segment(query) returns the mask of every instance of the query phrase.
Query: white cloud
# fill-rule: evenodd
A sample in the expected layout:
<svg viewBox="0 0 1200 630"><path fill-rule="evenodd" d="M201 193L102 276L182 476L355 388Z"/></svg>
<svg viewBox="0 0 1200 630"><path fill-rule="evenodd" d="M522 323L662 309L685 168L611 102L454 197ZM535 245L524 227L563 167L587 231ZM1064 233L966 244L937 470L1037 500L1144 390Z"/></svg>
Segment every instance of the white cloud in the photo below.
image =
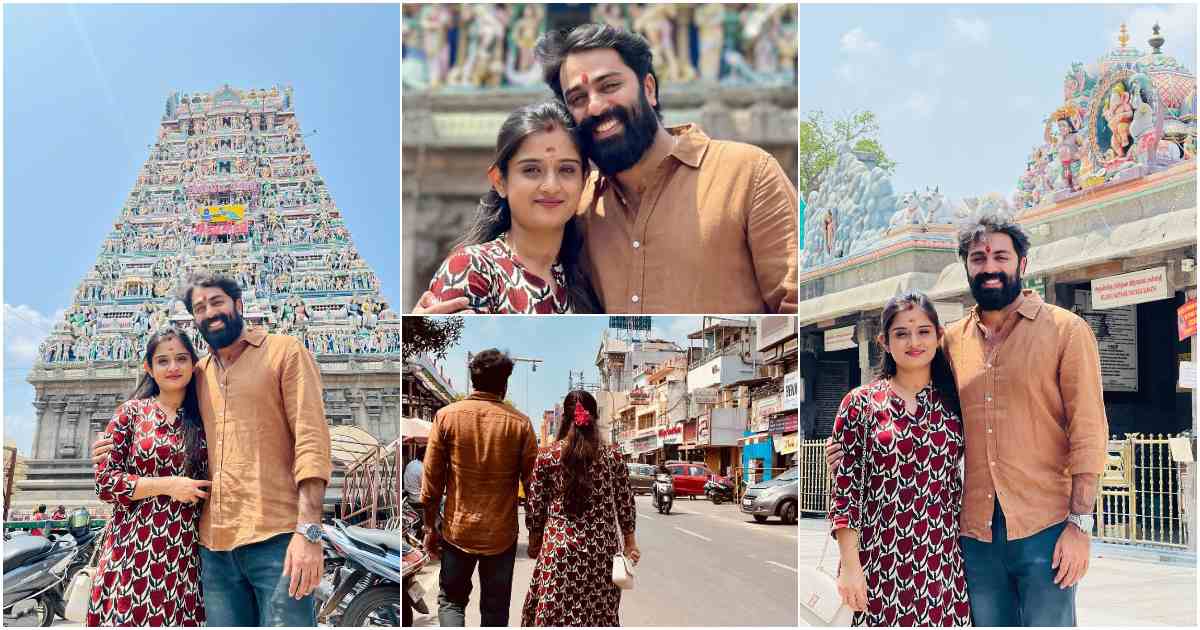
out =
<svg viewBox="0 0 1200 630"><path fill-rule="evenodd" d="M991 27L989 23L981 18L974 18L970 19L966 18L957 17L952 19L951 24L952 35L958 40L973 44L981 45L986 44L990 41L991 35Z"/></svg>
<svg viewBox="0 0 1200 630"><path fill-rule="evenodd" d="M855 27L841 36L840 41L842 51L848 53L871 53L879 51L882 45L877 41L871 39L861 27Z"/></svg>
<svg viewBox="0 0 1200 630"><path fill-rule="evenodd" d="M944 57L939 51L917 51L910 54L907 60L909 65L916 70L930 77L939 78L945 76L949 69Z"/></svg>
<svg viewBox="0 0 1200 630"><path fill-rule="evenodd" d="M912 114L915 118L923 119L930 118L940 103L940 94L935 91L918 91L911 93L903 102L902 109Z"/></svg>
<svg viewBox="0 0 1200 630"><path fill-rule="evenodd" d="M65 311L60 309L50 316L44 315L34 308L24 304L15 306L4 303L4 352L6 368L20 368L30 366L36 358L39 345L51 331L55 323L61 320Z"/></svg>

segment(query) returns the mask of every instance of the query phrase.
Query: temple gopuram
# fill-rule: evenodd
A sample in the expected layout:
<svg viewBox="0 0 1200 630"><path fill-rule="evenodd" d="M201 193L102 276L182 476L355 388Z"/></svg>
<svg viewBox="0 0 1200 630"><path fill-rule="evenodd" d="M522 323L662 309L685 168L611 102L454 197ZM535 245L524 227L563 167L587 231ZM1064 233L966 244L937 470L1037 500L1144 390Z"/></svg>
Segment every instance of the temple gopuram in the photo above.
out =
<svg viewBox="0 0 1200 630"><path fill-rule="evenodd" d="M21 509L38 503L99 506L94 491L89 448L141 376L141 357L150 334L168 324L186 331L202 356L209 350L176 292L192 271L205 270L227 274L242 285L246 324L298 337L315 356L322 372L326 416L335 434L359 435L385 445L399 437L401 320L380 293L378 276L358 254L339 210L308 151L294 109L291 88L237 90L226 86L210 93L171 94L166 101L157 140L109 234L105 235L96 263L78 285L73 303L40 346L39 356L27 379L35 387L37 423L28 477L18 484L14 505Z"/></svg>
<svg viewBox="0 0 1200 630"><path fill-rule="evenodd" d="M1024 226L1032 238L1023 284L1048 302L1073 311L1088 321L1098 342L1110 439L1109 468L1102 477L1095 536L1108 542L1195 550L1194 463L1195 438L1196 172L1196 77L1181 62L1164 52L1167 37L1156 24L1144 50L1134 47L1124 25L1114 48L1093 63L1071 63L1063 78L1062 103L1034 122L1043 140L1013 172L1018 187L1011 197L990 193L952 202L933 185L914 191L894 191L888 174L846 145L807 202L799 281L800 368L804 386L799 424L812 461L801 461L801 512L825 513L824 461L820 444L829 436L841 398L851 389L873 379L882 357L876 339L883 304L895 294L917 289L932 298L943 326L963 318L974 304L957 246L957 223L984 213L1007 215Z"/></svg>
<svg viewBox="0 0 1200 630"><path fill-rule="evenodd" d="M541 69L532 52L542 33L591 22L611 24L640 33L650 43L660 87L663 119L667 126L696 122L711 138L751 143L771 153L796 183L797 94L796 89L797 48L795 4L509 4L404 4L403 9L403 261L403 310L409 312L456 240L463 234L481 196L489 189L485 172L492 160L497 132L504 119L518 107L554 97L542 80Z"/></svg>

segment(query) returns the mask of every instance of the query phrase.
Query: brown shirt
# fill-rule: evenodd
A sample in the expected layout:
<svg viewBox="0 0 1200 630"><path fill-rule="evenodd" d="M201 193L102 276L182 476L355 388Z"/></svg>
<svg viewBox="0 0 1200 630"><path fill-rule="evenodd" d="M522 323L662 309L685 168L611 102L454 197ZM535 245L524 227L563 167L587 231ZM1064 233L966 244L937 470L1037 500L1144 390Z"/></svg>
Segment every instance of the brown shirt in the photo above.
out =
<svg viewBox="0 0 1200 630"><path fill-rule="evenodd" d="M646 183L638 208L628 208L614 179L593 175L583 193L580 214L585 229L585 268L607 313L797 313L798 193L776 160L762 149L743 143L712 140L694 124L667 129L677 139L676 146Z"/></svg>
<svg viewBox="0 0 1200 630"><path fill-rule="evenodd" d="M536 437L529 419L495 395L476 391L466 399L447 406L437 412L430 434L424 464L422 503L427 511L435 513L444 494L446 501L442 537L451 544L469 553L481 555L495 555L505 552L516 542L518 533L517 515L518 481L529 487L529 478L537 453Z"/></svg>
<svg viewBox="0 0 1200 630"><path fill-rule="evenodd" d="M314 477L329 482L332 469L331 442L324 412L320 372L313 357L296 337L270 334L261 328L249 328L239 342L248 346L232 365L222 367L212 353L200 361L195 377L202 417L207 439L212 484L210 497L203 507L199 528L200 543L212 551L226 551L295 530L299 507L298 483Z"/></svg>
<svg viewBox="0 0 1200 630"><path fill-rule="evenodd" d="M1039 295L1026 290L988 341L975 307L966 318L948 326L942 343L956 378L964 418L966 447L963 507L959 521L962 535L990 543L994 503L998 499L1005 516L1009 540L1024 538L1065 520L1069 513L1072 474L1102 473L1106 462L1108 431L1097 342L1087 321L1065 309L1044 303Z"/></svg>

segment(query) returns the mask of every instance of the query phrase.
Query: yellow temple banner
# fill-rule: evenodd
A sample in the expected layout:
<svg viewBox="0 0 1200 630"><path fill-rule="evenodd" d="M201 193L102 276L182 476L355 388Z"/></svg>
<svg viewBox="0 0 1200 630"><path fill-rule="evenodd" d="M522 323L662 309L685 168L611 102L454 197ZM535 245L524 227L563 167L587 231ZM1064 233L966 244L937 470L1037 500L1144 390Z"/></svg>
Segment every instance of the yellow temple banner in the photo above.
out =
<svg viewBox="0 0 1200 630"><path fill-rule="evenodd" d="M200 207L197 211L199 215L199 220L204 223L214 223L241 222L244 217L246 208L245 204L224 204L226 205L208 206Z"/></svg>

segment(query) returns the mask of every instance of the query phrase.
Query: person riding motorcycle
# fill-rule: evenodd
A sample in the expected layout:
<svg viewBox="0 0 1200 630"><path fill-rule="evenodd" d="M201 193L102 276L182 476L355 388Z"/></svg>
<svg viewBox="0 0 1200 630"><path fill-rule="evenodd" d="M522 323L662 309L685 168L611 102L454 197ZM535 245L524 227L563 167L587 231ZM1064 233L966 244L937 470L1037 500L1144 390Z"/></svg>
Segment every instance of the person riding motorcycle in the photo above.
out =
<svg viewBox="0 0 1200 630"><path fill-rule="evenodd" d="M659 463L655 469L655 478L659 475L665 475L672 479L672 489L673 487L673 477L671 472L664 463ZM653 483L651 488L653 501L656 506L659 504L657 483Z"/></svg>

